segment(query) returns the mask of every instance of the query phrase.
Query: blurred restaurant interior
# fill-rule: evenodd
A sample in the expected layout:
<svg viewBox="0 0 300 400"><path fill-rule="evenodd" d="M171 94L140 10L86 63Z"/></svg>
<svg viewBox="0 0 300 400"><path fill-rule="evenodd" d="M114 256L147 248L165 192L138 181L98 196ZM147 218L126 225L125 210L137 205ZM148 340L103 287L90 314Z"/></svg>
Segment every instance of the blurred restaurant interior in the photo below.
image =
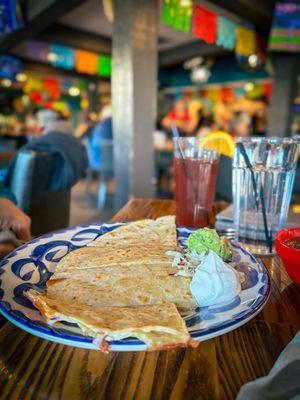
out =
<svg viewBox="0 0 300 400"><path fill-rule="evenodd" d="M195 1L194 18L192 1L171 1L119 2L91 0L69 0L68 2L50 1L15 1L2 17L0 48L0 139L1 179L6 180L7 165L33 137L41 135L45 126L56 120L61 122L56 127L74 136L84 144L88 157L88 171L72 188L66 187L55 206L64 215L63 224L75 224L106 220L131 197L173 198L172 167L172 138L170 125L176 125L181 135L202 137L213 132L226 132L233 139L240 136L295 136L300 134L300 107L299 38L279 37L278 24L296 20L287 8L286 15L274 12L275 1L264 1L258 8L256 2L246 1ZM11 178L11 186L19 185L16 195L22 208L34 219L39 219L40 211L33 208L52 206L56 194L41 194L41 203L35 201L40 184L34 184L35 197L30 192L29 180L34 180L36 166L26 174L26 186L23 177ZM231 176L226 171L227 161L232 155L229 144L223 155L224 168L219 169L216 191L217 200L231 201ZM32 225L46 223L45 228L37 229L38 234L56 227L49 212L49 224L43 218ZM300 186L298 176L294 186L293 203L297 202Z"/></svg>

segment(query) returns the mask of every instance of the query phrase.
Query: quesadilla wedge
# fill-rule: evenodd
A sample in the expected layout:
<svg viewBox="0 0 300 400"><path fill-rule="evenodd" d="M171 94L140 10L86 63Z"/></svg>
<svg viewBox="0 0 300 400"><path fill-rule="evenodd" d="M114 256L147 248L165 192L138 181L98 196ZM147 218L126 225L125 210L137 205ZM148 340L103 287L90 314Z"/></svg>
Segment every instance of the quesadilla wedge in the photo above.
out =
<svg viewBox="0 0 300 400"><path fill-rule="evenodd" d="M58 302L43 295L33 290L29 290L23 294L30 300L46 319L48 323L52 324L58 321L66 321L78 324L85 335L92 336L95 343L99 343L100 349L105 352L109 352L109 340L119 340L125 338L132 337L142 340L147 346L147 350L160 350L169 349L177 347L185 347L188 345L197 346L198 342L191 339L184 322L173 303L166 303L152 306L132 307L102 307L98 308L86 306L77 305L67 302Z"/></svg>
<svg viewBox="0 0 300 400"><path fill-rule="evenodd" d="M124 240L129 246L131 242L145 243L145 245L150 247L159 245L168 246L169 250L177 249L177 240L176 233L175 216L166 216L158 218L155 220L148 219L131 222L125 225L123 225L111 231L100 236L95 240L91 242L88 246L102 246L113 241L118 241L119 245Z"/></svg>

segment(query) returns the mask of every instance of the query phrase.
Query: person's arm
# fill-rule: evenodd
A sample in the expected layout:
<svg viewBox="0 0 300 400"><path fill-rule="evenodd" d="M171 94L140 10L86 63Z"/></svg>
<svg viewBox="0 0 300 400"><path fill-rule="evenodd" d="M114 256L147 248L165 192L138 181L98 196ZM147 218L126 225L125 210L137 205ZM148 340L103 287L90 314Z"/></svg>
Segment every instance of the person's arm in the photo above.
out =
<svg viewBox="0 0 300 400"><path fill-rule="evenodd" d="M5 187L3 183L1 181L0 184L0 198L4 198L8 199L15 204L17 204L17 202L15 196L11 190L9 188Z"/></svg>
<svg viewBox="0 0 300 400"><path fill-rule="evenodd" d="M30 228L31 224L31 220L29 216L28 216L21 210L8 198L0 197L0 230L11 230L19 240L24 241L28 241L31 237Z"/></svg>

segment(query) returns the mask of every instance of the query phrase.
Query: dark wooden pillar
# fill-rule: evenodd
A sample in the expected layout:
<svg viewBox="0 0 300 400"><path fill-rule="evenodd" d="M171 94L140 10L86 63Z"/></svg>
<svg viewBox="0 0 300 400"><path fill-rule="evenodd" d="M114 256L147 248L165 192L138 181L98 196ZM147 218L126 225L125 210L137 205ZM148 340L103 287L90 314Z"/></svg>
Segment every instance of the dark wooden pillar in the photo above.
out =
<svg viewBox="0 0 300 400"><path fill-rule="evenodd" d="M138 0L114 0L113 48L112 75L112 91L115 175L116 183L116 207L119 208L127 202L130 197L154 197L154 187L153 182L154 168L153 132L155 127L157 86L157 29L158 19L157 0L142 1Z"/></svg>
<svg viewBox="0 0 300 400"><path fill-rule="evenodd" d="M268 121L267 136L291 136L291 126L293 121L294 109L295 109L294 102L297 91L297 84L298 74L300 74L300 56L295 54L277 54L275 60L275 67L273 92L272 94L270 111Z"/></svg>

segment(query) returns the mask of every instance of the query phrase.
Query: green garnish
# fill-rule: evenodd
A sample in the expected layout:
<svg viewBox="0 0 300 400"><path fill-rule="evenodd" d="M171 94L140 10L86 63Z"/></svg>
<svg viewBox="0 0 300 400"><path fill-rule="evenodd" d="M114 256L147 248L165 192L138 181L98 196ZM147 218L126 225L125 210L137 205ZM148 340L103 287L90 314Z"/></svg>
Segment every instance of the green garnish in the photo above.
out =
<svg viewBox="0 0 300 400"><path fill-rule="evenodd" d="M219 237L218 233L213 229L208 228L204 228L195 231L191 234L187 240L188 251L194 251L199 254L206 253L210 250L214 251L218 255L225 261L231 257L232 253L230 245L225 237Z"/></svg>

